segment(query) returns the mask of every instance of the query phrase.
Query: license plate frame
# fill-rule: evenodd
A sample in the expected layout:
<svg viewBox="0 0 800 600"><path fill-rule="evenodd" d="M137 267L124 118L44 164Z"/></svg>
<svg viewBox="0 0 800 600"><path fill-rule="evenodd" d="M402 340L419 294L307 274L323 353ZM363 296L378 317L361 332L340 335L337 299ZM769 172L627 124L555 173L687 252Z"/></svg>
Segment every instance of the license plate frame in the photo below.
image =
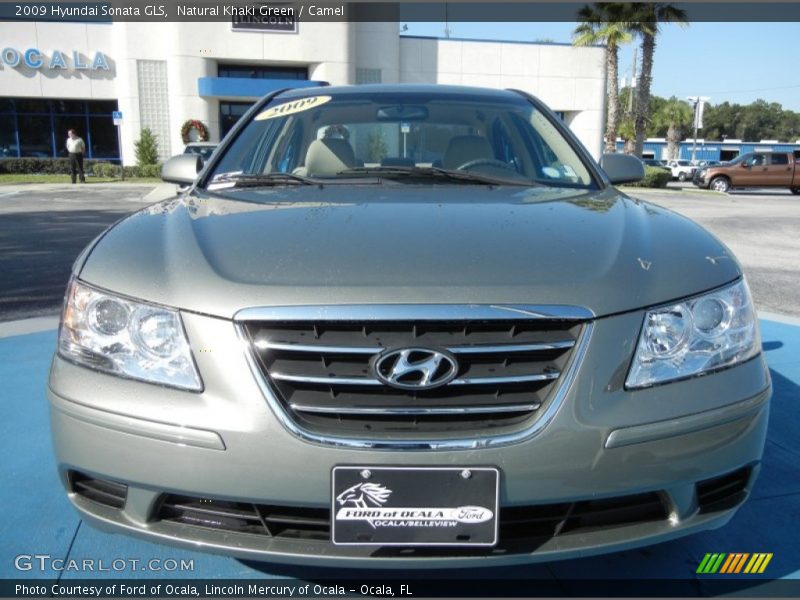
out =
<svg viewBox="0 0 800 600"><path fill-rule="evenodd" d="M331 470L331 541L336 546L435 546L492 547L497 544L500 471L495 467L453 467L340 465Z"/></svg>

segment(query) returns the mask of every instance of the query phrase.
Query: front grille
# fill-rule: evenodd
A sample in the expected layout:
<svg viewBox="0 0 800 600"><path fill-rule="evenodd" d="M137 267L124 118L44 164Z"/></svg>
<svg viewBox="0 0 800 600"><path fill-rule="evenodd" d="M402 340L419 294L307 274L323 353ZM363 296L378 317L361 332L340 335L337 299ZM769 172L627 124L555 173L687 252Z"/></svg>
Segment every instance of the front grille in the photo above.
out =
<svg viewBox="0 0 800 600"><path fill-rule="evenodd" d="M436 321L245 321L242 326L264 380L268 383L285 414L302 429L318 434L363 439L442 439L515 432L529 425L546 407L560 385L582 330L582 323L571 320L510 318L502 320ZM444 350L454 357L459 367L451 383L429 390L400 389L386 385L376 377L374 362L386 350L412 347Z"/></svg>
<svg viewBox="0 0 800 600"><path fill-rule="evenodd" d="M94 478L88 475L75 471L70 471L69 476L70 488L76 494L103 505L119 509L124 508L127 497L127 485L113 481Z"/></svg>
<svg viewBox="0 0 800 600"><path fill-rule="evenodd" d="M725 475L697 483L696 490L700 513L708 513L731 509L739 504L745 499L747 485L750 479L751 468L747 467Z"/></svg>
<svg viewBox="0 0 800 600"><path fill-rule="evenodd" d="M530 552L551 538L667 519L668 512L661 493L652 492L615 498L518 507L501 507L499 511L499 544L492 550L468 550L465 552ZM156 516L157 520L172 522L228 532L243 533L277 538L324 541L330 541L330 511L326 508L313 508L267 505L171 495L163 495ZM408 554L412 548L380 548L375 554ZM451 555L461 551L449 549L432 551ZM424 549L412 549L416 552L432 552Z"/></svg>

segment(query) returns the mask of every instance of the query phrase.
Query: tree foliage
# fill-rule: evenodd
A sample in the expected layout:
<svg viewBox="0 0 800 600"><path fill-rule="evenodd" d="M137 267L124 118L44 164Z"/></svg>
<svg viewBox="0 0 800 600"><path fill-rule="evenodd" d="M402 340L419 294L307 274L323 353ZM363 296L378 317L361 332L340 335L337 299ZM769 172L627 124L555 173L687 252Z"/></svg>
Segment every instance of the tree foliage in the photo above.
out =
<svg viewBox="0 0 800 600"><path fill-rule="evenodd" d="M726 101L716 105L710 104L706 105L703 118L703 128L699 130L698 136L707 140L739 139L751 142L767 139L793 143L800 139L800 113L785 109L778 103L760 99L746 105L742 105ZM688 116L688 120L677 120L676 124L681 124L681 139L686 139L692 135L691 129L693 113L690 105L674 97L667 99L652 95L650 103L650 111L653 116L647 130L647 137L660 137L669 139L669 120L666 115L664 107L675 101L677 105L684 105L686 109L673 108L672 110L683 110ZM622 92L622 98L627 93L627 89Z"/></svg>
<svg viewBox="0 0 800 600"><path fill-rule="evenodd" d="M759 99L748 105L732 104L726 101L720 104L707 106L704 115L703 138L721 140L725 138L759 141L763 139L770 139L786 142L794 142L800 139L800 113L783 109L779 103Z"/></svg>
<svg viewBox="0 0 800 600"><path fill-rule="evenodd" d="M671 160L679 158L680 143L686 130L694 125L694 110L686 103L673 96L665 101L661 98L653 98L651 104L652 113L651 126L662 130L666 129L667 151L667 158Z"/></svg>
<svg viewBox="0 0 800 600"><path fill-rule="evenodd" d="M618 89L618 50L620 45L628 43L633 39L630 24L626 20L629 11L629 5L621 3L604 3L591 6L584 6L578 13L579 23L573 33L573 43L578 46L602 44L606 46L607 114L605 135L607 152L613 152L620 120L620 107Z"/></svg>
<svg viewBox="0 0 800 600"><path fill-rule="evenodd" d="M368 157L371 162L379 162L388 155L388 147L385 138L384 133L382 129L377 129L370 132L368 136Z"/></svg>
<svg viewBox="0 0 800 600"><path fill-rule="evenodd" d="M135 142L135 154L137 166L141 167L145 165L153 165L158 163L158 147L157 138L149 128L143 128L140 135L140 139Z"/></svg>
<svg viewBox="0 0 800 600"><path fill-rule="evenodd" d="M651 2L635 4L635 24L632 29L641 37L642 60L634 114L635 140L635 154L641 158L645 138L651 115L649 111L650 105L650 93L654 55L657 43L657 39L663 23L674 23L684 26L688 24L686 11L672 4L660 2Z"/></svg>

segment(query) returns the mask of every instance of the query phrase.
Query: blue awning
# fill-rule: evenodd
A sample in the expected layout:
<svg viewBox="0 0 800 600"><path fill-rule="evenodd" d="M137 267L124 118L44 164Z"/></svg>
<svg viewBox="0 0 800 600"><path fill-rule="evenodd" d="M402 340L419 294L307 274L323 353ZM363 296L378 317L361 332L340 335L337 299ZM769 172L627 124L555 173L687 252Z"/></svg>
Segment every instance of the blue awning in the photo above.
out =
<svg viewBox="0 0 800 600"><path fill-rule="evenodd" d="M311 80L277 79L236 78L220 77L203 77L198 79L198 94L202 97L221 97L249 99L256 99L274 91L285 88L301 88L327 86L328 82Z"/></svg>

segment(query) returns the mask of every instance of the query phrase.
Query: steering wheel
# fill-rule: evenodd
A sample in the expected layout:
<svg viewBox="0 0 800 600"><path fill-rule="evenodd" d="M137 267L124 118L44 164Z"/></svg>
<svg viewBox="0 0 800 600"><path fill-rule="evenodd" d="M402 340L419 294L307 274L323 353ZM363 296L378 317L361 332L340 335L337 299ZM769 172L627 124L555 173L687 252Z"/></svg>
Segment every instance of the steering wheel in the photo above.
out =
<svg viewBox="0 0 800 600"><path fill-rule="evenodd" d="M499 160L491 158L477 158L462 164L455 169L458 170L468 170L474 167L481 166L487 166L498 167L515 172L517 172L514 166Z"/></svg>

